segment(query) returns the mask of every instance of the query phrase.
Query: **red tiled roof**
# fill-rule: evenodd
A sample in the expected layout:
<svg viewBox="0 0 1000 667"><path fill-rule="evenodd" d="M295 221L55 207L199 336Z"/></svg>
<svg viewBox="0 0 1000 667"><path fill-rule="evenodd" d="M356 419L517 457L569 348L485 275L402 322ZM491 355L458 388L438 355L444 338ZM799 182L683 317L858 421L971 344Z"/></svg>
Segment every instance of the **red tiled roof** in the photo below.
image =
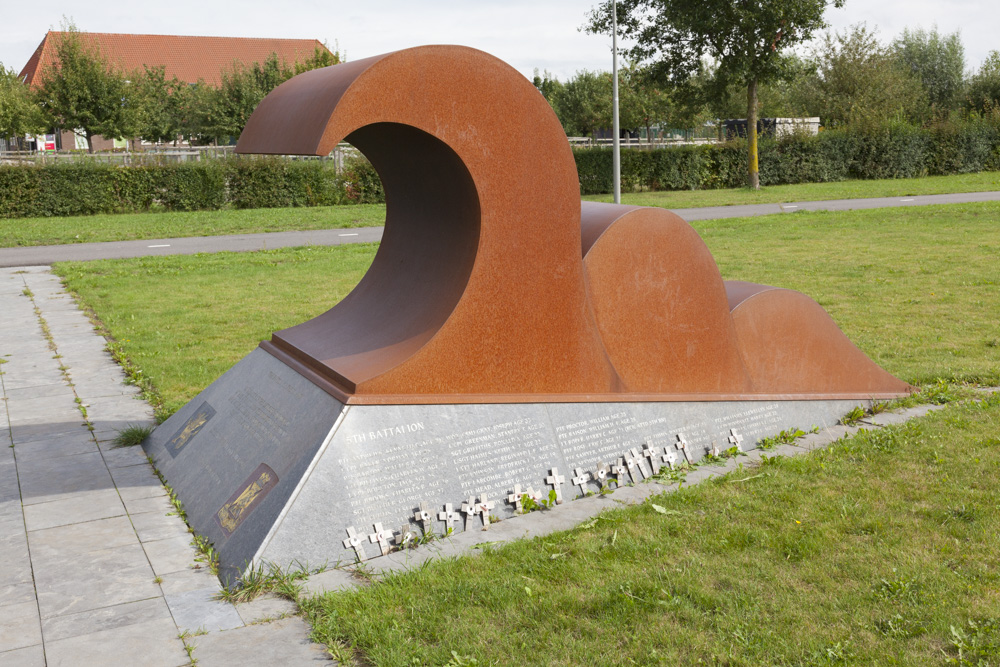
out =
<svg viewBox="0 0 1000 667"><path fill-rule="evenodd" d="M265 61L272 52L288 65L310 58L317 48L327 50L319 40L256 38L210 37L98 33L80 32L79 36L85 44L97 46L105 59L113 66L127 72L148 66L164 66L167 80L175 76L182 81L194 83L201 79L213 86L219 85L221 71L230 68L235 60L247 64ZM20 73L20 78L30 85L38 85L43 70L54 62L57 42L64 32L49 31Z"/></svg>

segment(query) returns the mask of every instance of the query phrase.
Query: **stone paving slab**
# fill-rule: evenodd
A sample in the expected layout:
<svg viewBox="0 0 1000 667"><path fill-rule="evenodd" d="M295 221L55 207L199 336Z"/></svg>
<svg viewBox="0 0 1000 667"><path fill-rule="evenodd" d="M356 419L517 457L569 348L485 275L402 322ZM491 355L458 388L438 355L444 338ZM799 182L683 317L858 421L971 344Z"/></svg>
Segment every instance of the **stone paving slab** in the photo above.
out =
<svg viewBox="0 0 1000 667"><path fill-rule="evenodd" d="M85 503L77 497L24 506L24 522L28 531L38 531L65 526L82 525L86 522L125 516L125 507L115 489L104 489L87 494Z"/></svg>
<svg viewBox="0 0 1000 667"><path fill-rule="evenodd" d="M170 617L136 624L126 625L66 639L46 642L45 649L48 667L106 667L110 664L127 665L141 665L145 667L179 667L190 663L182 641L176 637L176 627ZM109 654L114 656L113 661L109 659Z"/></svg>
<svg viewBox="0 0 1000 667"><path fill-rule="evenodd" d="M327 662L331 659L320 646L310 641L305 625L298 618L289 618L262 625L251 625L235 630L194 637L190 640L196 647L194 653L198 660L198 667L211 667L254 664L267 665L304 665Z"/></svg>
<svg viewBox="0 0 1000 667"><path fill-rule="evenodd" d="M220 580L199 562L186 525L180 520L141 448L117 448L112 441L129 424L153 424L153 413L105 350L105 342L46 267L31 267L24 272L0 271L0 353L7 362L0 366L0 630L0 667L11 665L133 665L174 667L191 663L180 634L184 630L211 630L205 638L210 665L245 665L245 641L253 642L262 631L241 635L246 626L297 611L292 602L265 600L240 607L219 601ZM280 642L267 648L274 664L301 664L302 647L294 640L285 647L279 640L292 634L305 638L309 630L300 617L290 617L273 637ZM44 338L38 314L46 321L52 340ZM259 664L260 650L251 650L248 659ZM77 397L87 409L88 425L77 405ZM34 297L24 295L26 283Z"/></svg>

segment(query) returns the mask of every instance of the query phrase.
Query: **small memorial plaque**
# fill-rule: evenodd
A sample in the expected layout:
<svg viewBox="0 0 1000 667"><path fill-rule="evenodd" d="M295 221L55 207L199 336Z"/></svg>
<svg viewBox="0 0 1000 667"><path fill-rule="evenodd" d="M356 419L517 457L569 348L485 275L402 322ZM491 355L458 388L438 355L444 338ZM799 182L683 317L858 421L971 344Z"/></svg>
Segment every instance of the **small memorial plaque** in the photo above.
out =
<svg viewBox="0 0 1000 667"><path fill-rule="evenodd" d="M207 423L216 413L215 409L206 401L203 401L193 414L165 445L164 447L171 457L175 458L180 452L191 440Z"/></svg>
<svg viewBox="0 0 1000 667"><path fill-rule="evenodd" d="M226 537L230 536L247 518L266 496L278 483L278 478L275 472L268 466L262 463L216 513L216 520Z"/></svg>

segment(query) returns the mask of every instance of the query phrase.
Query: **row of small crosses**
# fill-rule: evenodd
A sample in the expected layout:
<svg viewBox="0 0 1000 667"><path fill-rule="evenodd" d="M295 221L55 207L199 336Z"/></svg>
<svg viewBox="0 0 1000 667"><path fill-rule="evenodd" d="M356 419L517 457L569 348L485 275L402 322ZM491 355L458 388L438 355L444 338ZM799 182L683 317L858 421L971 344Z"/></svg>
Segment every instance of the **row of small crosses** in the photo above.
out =
<svg viewBox="0 0 1000 667"><path fill-rule="evenodd" d="M660 461L665 462L672 471L675 467L676 456L669 446L662 448L645 444L641 452L636 448L632 448L611 467L600 460L592 474L577 467L571 484L580 487L583 497L588 494L587 483L593 481L603 488L609 476L613 476L618 486L623 486L631 481L640 482L637 471L644 479L660 473ZM418 539L409 523L402 525L398 534L379 523L372 524L375 531L367 536L370 543L379 545L382 556L390 553L393 541L399 548L404 548ZM465 530L471 530L478 514L481 518L484 530L488 529L491 522L490 513L496 504L483 493L477 503L474 495L462 504L460 509L465 515ZM524 493L520 485L515 485L512 493L506 498L516 511L520 510L525 495L537 502L543 499L545 495L529 486ZM348 538L343 541L345 548L353 548L359 561L367 560L363 536L359 535L354 527L347 527ZM425 536L433 529L433 516L426 503L421 502L413 518L422 525ZM565 481L565 476L559 474L557 468L552 468L545 482L555 490L556 504L563 504L562 485ZM447 532L451 532L452 524L461 518L450 502L436 516L446 524ZM683 455L688 465L693 463L689 444L682 433L677 433L675 446ZM731 429L728 442L742 452L743 437L736 429ZM718 450L714 442L708 453L718 456Z"/></svg>

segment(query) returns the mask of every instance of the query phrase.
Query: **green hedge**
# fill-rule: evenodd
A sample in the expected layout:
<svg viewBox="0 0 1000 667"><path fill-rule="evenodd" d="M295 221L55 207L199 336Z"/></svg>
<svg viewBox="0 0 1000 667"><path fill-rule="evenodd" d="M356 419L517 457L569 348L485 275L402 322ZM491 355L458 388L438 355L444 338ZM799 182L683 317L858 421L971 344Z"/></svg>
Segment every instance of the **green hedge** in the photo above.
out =
<svg viewBox="0 0 1000 667"><path fill-rule="evenodd" d="M35 166L0 166L0 218L42 217L149 211L152 207L181 211L239 208L289 207L384 202L384 193L375 169L364 159L349 160L339 175L330 162L240 157L174 165L123 167L81 162ZM766 185L837 181L848 179L901 178L1000 170L1000 125L987 119L921 129L894 123L866 133L849 130L827 131L815 136L798 135L760 142L760 183ZM739 187L746 183L747 155L744 140L721 144L673 147L653 150L626 149L622 151L622 187L623 191L701 189ZM602 194L612 192L612 153L610 148L574 149L582 194Z"/></svg>
<svg viewBox="0 0 1000 667"><path fill-rule="evenodd" d="M143 166L110 166L85 161L37 166L0 166L0 218L43 217L148 211L155 206L174 211L210 210L231 206L235 208L261 208L366 203L385 200L380 181L373 167L365 160L348 160L342 174L337 174L331 162L293 161L278 158L235 158L171 165Z"/></svg>
<svg viewBox="0 0 1000 667"><path fill-rule="evenodd" d="M826 131L814 136L795 135L776 140L762 139L759 145L760 183L770 185L862 179L902 178L975 172L1000 169L1000 126L985 119L962 123L948 123L937 127L922 129L902 124L892 124L864 133L850 130ZM746 184L747 154L745 141L740 140L719 144L673 147L653 150L622 149L622 187L623 191L701 189L739 187ZM608 148L574 149L582 194L605 194L612 191L612 150Z"/></svg>

